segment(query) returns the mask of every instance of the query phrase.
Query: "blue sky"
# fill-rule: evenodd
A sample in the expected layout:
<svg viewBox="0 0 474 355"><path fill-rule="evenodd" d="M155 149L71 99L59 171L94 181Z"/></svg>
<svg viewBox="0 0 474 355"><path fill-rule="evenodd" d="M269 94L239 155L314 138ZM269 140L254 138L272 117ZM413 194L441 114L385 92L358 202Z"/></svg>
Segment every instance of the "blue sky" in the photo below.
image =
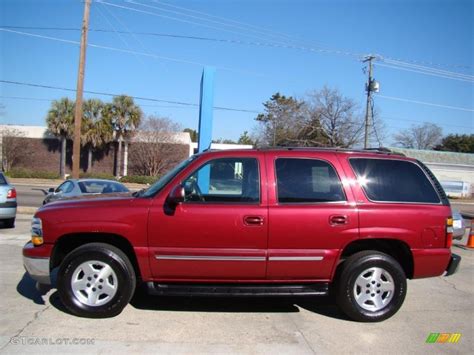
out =
<svg viewBox="0 0 474 355"><path fill-rule="evenodd" d="M85 90L194 103L199 101L199 84L203 65L216 66L215 105L261 112L263 102L276 92L300 97L325 85L336 88L357 102L363 113L365 102L363 63L354 56L341 54L337 51L359 54L377 53L387 58L436 69L434 76L375 65L374 76L381 84L380 96L375 98L377 110L386 127L385 145L391 145L393 133L417 123L432 122L441 126L444 133L474 133L473 33L474 13L473 1L425 0L344 0L277 0L187 1L103 0L110 4L92 3L90 29L112 30L108 33L90 31L88 43L150 54L145 56L91 47L87 50ZM5 80L71 88L76 88L79 46L72 44L0 30L0 80ZM77 0L0 0L0 26L80 28L84 2ZM75 97L74 93L0 83L1 123L32 125L43 125L50 101L64 96ZM244 130L253 131L256 113L215 110L213 138L237 138ZM198 128L198 109L179 105L136 100L146 113L169 117L185 127ZM74 31L9 28L10 30L79 42L80 32ZM119 34L113 31L132 32L148 32L177 35L207 37L233 41L221 42L141 35ZM311 48L316 51L233 43L237 41L281 44ZM455 108L440 107L395 100L386 98L391 97L431 103ZM464 74L464 80L452 80L453 72ZM155 15L116 7L109 4L146 11ZM439 77L440 70L447 71L450 78ZM86 94L87 97L111 98ZM319 49L333 49L328 54ZM218 17L206 17L204 13Z"/></svg>

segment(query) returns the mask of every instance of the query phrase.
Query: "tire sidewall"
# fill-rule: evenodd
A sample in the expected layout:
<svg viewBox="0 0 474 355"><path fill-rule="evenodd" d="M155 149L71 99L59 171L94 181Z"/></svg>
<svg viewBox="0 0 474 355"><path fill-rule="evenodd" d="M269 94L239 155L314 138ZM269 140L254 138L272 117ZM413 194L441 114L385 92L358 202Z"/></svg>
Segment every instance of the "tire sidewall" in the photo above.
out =
<svg viewBox="0 0 474 355"><path fill-rule="evenodd" d="M132 296L134 291L135 283L134 274L122 257L110 249L104 248L103 248L76 250L67 256L61 265L58 275L58 288L61 300L68 310L76 315L94 318L111 317L119 314L128 303ZM93 260L102 261L111 267L117 276L117 291L113 298L105 304L98 306L89 306L83 303L75 296L71 286L72 277L78 266L87 261Z"/></svg>
<svg viewBox="0 0 474 355"><path fill-rule="evenodd" d="M350 317L359 321L373 322L385 320L393 315L399 310L405 299L407 286L406 283L406 277L402 269L396 260L387 255L379 254L368 255L355 261L347 268L343 272L341 276L339 289L340 303L343 309ZM354 287L356 279L363 271L373 267L378 267L385 270L390 274L394 281L394 293L392 298L386 306L380 310L376 311L370 311L360 307L355 299L354 292Z"/></svg>

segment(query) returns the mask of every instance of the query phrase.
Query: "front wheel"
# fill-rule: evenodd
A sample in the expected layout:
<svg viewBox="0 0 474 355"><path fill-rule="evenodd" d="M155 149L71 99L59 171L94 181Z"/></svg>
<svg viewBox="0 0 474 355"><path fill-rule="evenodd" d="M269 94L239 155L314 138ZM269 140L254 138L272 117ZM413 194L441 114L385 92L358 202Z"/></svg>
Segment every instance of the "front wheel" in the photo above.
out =
<svg viewBox="0 0 474 355"><path fill-rule="evenodd" d="M58 291L62 302L69 311L78 316L94 318L103 318L117 316L129 302L135 290L136 280L134 269L127 256L119 249L111 245L100 243L90 243L77 248L67 255L61 264L58 274Z"/></svg>
<svg viewBox="0 0 474 355"><path fill-rule="evenodd" d="M337 302L339 306L345 314L354 320L365 322L375 322L384 320L395 314L399 309L403 303L406 295L406 277L404 272L400 265L395 259L388 255L377 251L363 251L350 256L341 266L342 268L339 279L337 281Z"/></svg>

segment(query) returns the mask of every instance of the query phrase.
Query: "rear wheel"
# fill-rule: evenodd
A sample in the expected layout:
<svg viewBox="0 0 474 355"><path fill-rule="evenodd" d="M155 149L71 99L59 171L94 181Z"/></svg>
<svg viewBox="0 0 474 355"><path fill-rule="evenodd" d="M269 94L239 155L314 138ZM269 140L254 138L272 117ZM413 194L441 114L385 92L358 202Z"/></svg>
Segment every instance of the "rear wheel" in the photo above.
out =
<svg viewBox="0 0 474 355"><path fill-rule="evenodd" d="M403 270L400 265L395 259L388 255L377 251L362 251L351 256L341 265L342 269L337 284L337 303L344 313L354 320L368 322L373 322L385 320L395 314L399 309L403 303L406 295L406 277Z"/></svg>
<svg viewBox="0 0 474 355"><path fill-rule="evenodd" d="M136 277L133 267L128 258L121 250L111 245L100 243L90 243L77 248L67 255L61 264L58 274L58 290L61 300L68 310L79 316L94 318L112 317L118 315L128 303L133 295L136 283Z"/></svg>

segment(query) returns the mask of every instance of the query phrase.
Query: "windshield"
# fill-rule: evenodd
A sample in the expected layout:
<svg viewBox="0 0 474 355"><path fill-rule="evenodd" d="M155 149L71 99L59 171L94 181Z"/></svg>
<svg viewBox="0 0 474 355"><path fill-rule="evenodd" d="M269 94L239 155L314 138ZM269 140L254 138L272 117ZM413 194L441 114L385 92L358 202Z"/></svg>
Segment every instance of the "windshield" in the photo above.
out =
<svg viewBox="0 0 474 355"><path fill-rule="evenodd" d="M163 176L156 182L146 190L137 196L149 197L153 196L161 190L165 186L179 173L193 161L197 158L197 155L194 155L187 159L183 161Z"/></svg>

